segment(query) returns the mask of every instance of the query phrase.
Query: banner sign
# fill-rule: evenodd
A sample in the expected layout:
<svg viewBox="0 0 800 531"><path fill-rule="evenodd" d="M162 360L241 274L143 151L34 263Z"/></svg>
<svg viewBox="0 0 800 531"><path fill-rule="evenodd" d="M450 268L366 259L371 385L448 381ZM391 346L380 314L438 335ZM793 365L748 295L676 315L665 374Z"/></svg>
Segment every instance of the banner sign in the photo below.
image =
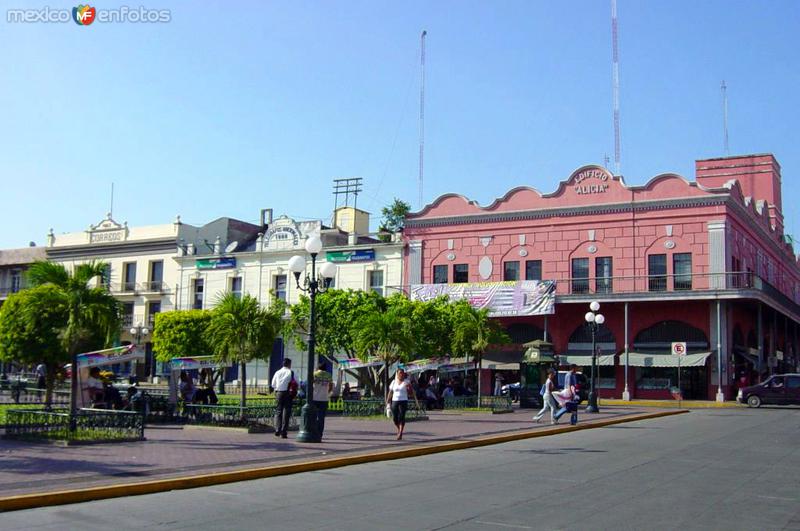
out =
<svg viewBox="0 0 800 531"><path fill-rule="evenodd" d="M374 360L365 362L358 359L352 358L350 359L338 359L337 362L342 369L355 369L369 367L379 366L384 365L384 362L380 360Z"/></svg>
<svg viewBox="0 0 800 531"><path fill-rule="evenodd" d="M218 258L196 259L196 266L198 270L212 270L236 268L236 257L221 257L223 258Z"/></svg>
<svg viewBox="0 0 800 531"><path fill-rule="evenodd" d="M126 346L117 347L98 351L79 354L77 358L79 368L123 363L137 359L144 359L144 352L134 350L135 345L124 345Z"/></svg>
<svg viewBox="0 0 800 531"><path fill-rule="evenodd" d="M475 369L476 366L475 362L464 362L460 363L457 363L441 365L438 369L441 372L458 372L462 371Z"/></svg>
<svg viewBox="0 0 800 531"><path fill-rule="evenodd" d="M435 358L415 360L405 365L405 371L408 373L415 373L438 369L442 366L450 363L450 357L443 357L441 358Z"/></svg>
<svg viewBox="0 0 800 531"><path fill-rule="evenodd" d="M172 358L170 362L171 368L173 370L196 370L208 368L215 368L229 366L229 364L221 363L214 360L212 356L199 356L195 357L190 357Z"/></svg>
<svg viewBox="0 0 800 531"><path fill-rule="evenodd" d="M556 287L555 281L510 281L502 282L467 283L449 284L429 284L411 285L409 297L413 300L428 301L440 296L447 296L451 300L458 300L465 299L474 307L479 309L489 308L489 317L542 315L554 313L554 307Z"/></svg>
<svg viewBox="0 0 800 531"><path fill-rule="evenodd" d="M375 252L372 248L368 250L338 251L326 252L326 260L330 262L337 263L371 262L375 260Z"/></svg>

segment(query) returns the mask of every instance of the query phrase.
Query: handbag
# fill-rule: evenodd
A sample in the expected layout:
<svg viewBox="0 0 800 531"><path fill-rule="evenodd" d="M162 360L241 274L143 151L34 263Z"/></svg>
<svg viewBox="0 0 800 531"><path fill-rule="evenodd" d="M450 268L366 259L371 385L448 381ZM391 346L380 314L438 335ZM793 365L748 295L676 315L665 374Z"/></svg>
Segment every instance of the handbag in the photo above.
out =
<svg viewBox="0 0 800 531"><path fill-rule="evenodd" d="M385 413L388 419L392 420L392 415L391 404L388 403L386 404Z"/></svg>
<svg viewBox="0 0 800 531"><path fill-rule="evenodd" d="M289 396L293 399L297 396L298 392L299 385L298 384L294 377L293 370L291 374L293 376L292 377L288 386L288 390Z"/></svg>

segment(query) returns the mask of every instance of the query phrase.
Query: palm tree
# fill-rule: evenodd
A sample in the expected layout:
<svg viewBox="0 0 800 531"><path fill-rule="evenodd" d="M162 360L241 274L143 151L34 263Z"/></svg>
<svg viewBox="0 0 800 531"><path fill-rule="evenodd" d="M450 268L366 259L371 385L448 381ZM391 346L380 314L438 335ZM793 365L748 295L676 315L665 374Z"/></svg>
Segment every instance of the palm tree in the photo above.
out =
<svg viewBox="0 0 800 531"><path fill-rule="evenodd" d="M378 312L367 314L356 322L351 333L354 339L356 355L364 361L371 357L376 357L384 361L384 395L388 390L389 365L398 361L407 361L411 355L414 343L411 331L411 322L390 308L385 312Z"/></svg>
<svg viewBox="0 0 800 531"><path fill-rule="evenodd" d="M121 311L120 304L108 291L104 285L90 287L90 282L96 278L102 278L109 268L107 263L94 261L76 266L70 273L64 265L46 261L40 261L32 264L27 273L28 279L32 287L50 285L57 289L50 292L54 304L63 305L67 310L67 319L60 332L61 343L71 360L72 368L70 410L72 417L77 412L78 380L77 354L84 350L91 350L111 345L118 337L121 324Z"/></svg>
<svg viewBox="0 0 800 531"><path fill-rule="evenodd" d="M453 338L452 345L453 351L473 356L476 360L478 369L478 375L477 406L481 406L481 366L482 356L489 344L503 343L508 341L507 335L499 330L495 322L490 320L487 309L475 309L465 301L454 303L453 314Z"/></svg>
<svg viewBox="0 0 800 531"><path fill-rule="evenodd" d="M260 358L270 354L275 340L281 329L282 319L278 312L265 309L260 306L257 299L248 294L240 298L237 294L227 293L218 298L208 327L205 332L205 339L210 346L217 361L239 363L241 368L241 411L243 418L246 405L246 364L254 358ZM279 306L273 304L273 309Z"/></svg>

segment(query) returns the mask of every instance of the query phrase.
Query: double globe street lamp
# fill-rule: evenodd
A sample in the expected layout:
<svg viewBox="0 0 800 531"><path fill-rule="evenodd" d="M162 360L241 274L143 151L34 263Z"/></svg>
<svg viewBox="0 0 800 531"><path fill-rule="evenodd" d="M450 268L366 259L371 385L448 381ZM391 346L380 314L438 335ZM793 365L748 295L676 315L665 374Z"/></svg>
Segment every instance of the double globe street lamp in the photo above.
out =
<svg viewBox="0 0 800 531"><path fill-rule="evenodd" d="M298 289L309 294L310 304L308 353L306 387L306 403L302 409L300 431L296 439L301 442L321 442L321 437L317 428L317 413L316 408L313 404L313 378L315 354L316 312L315 302L317 294L327 290L338 269L335 264L326 261L316 273L316 259L323 246L320 237L312 234L306 241L305 248L311 257L311 273L306 275L301 286L300 277L306 270L306 261L303 256L295 255L289 260L288 268L294 275Z"/></svg>
<svg viewBox="0 0 800 531"><path fill-rule="evenodd" d="M129 331L134 340L134 345L139 348L142 338L147 336L150 332L148 327L139 323L136 325L131 327ZM133 370L131 372L132 376L138 378L136 367L138 366L135 358L132 363ZM155 357L152 362L153 364L150 375L155 376Z"/></svg>
<svg viewBox="0 0 800 531"><path fill-rule="evenodd" d="M597 357L596 334L598 327L604 323L605 317L599 313L600 305L597 301L590 302L590 311L585 314L585 320L590 328L592 340L592 361L591 372L590 391L588 399L588 405L585 411L588 413L599 413L598 402L598 398L596 389L597 367Z"/></svg>

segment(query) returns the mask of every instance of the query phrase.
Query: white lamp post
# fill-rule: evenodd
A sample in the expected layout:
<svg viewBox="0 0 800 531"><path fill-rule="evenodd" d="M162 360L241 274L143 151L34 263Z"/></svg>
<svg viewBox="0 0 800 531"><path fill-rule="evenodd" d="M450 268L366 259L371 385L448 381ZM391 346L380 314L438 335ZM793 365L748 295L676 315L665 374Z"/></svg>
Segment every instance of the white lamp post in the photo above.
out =
<svg viewBox="0 0 800 531"><path fill-rule="evenodd" d="M137 325L133 326L129 329L130 334L134 339L134 344L138 348L141 341L143 337L149 335L150 331L148 327L138 323ZM136 372L136 360L134 359L132 363L133 370L132 372L135 376ZM152 376L155 376L155 359L153 359L153 367L151 368L151 372Z"/></svg>
<svg viewBox="0 0 800 531"><path fill-rule="evenodd" d="M327 262L321 266L318 275L316 269L316 259L323 247L321 239L316 235L312 235L306 241L305 248L311 257L311 274L305 276L302 286L299 278L306 270L306 261L303 256L295 255L289 260L288 267L295 277L298 289L309 293L310 303L308 354L306 386L306 403L302 409L300 433L298 433L297 440L301 442L321 442L321 437L317 428L317 413L316 408L313 404L313 379L315 350L316 318L316 295L327 290L338 269L335 264Z"/></svg>
<svg viewBox="0 0 800 531"><path fill-rule="evenodd" d="M599 413L596 385L597 352L596 343L596 332L598 327L603 324L605 319L603 315L599 313L600 305L597 301L590 302L590 311L585 314L585 320L590 328L592 336L592 360L590 390L588 404L586 411L588 413Z"/></svg>

